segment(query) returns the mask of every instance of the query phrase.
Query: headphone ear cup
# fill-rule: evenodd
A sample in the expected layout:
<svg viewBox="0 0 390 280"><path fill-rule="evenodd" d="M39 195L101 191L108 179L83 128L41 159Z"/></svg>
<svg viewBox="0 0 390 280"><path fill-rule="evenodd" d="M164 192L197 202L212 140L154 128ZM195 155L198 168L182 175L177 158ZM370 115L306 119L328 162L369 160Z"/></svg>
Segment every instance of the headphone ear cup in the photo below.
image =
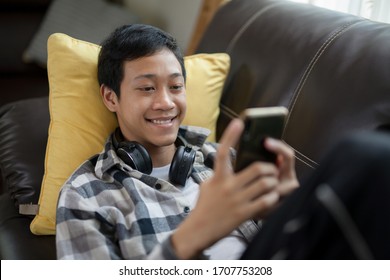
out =
<svg viewBox="0 0 390 280"><path fill-rule="evenodd" d="M178 184L184 186L188 177L190 176L195 158L196 152L191 147L187 146L186 147L182 146L178 146L173 158L170 168L169 174L169 178L172 183Z"/></svg>
<svg viewBox="0 0 390 280"><path fill-rule="evenodd" d="M153 168L151 159L149 154L145 148L139 143L134 141L130 142L125 141L118 143L117 154L126 164L139 171L146 174L150 174Z"/></svg>

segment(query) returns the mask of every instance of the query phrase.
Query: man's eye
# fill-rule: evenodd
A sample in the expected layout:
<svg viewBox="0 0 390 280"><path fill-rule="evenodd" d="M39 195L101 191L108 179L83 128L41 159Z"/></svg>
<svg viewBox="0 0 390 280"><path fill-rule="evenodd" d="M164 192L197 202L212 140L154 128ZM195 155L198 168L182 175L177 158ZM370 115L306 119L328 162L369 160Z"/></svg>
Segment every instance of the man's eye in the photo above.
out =
<svg viewBox="0 0 390 280"><path fill-rule="evenodd" d="M175 85L170 87L172 88L170 89L177 91L182 90L183 89L183 85Z"/></svg>
<svg viewBox="0 0 390 280"><path fill-rule="evenodd" d="M139 88L141 91L148 92L154 91L154 87L143 87Z"/></svg>

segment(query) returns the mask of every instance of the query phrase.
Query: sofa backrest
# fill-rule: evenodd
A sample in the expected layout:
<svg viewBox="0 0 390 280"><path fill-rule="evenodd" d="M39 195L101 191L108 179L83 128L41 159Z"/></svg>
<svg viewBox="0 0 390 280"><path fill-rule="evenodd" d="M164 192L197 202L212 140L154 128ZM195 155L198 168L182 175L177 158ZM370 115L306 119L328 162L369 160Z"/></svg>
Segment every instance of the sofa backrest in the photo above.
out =
<svg viewBox="0 0 390 280"><path fill-rule="evenodd" d="M196 52L227 52L231 57L231 70L226 82L221 102L221 113L218 123L218 138L229 121L245 108L282 105L290 110L282 139L296 151L298 177L302 180L317 166L324 153L340 138L349 133L360 130L377 129L390 129L390 25L371 21L360 17L333 11L306 4L301 4L288 1L266 0L233 0L223 6L215 15L204 35Z"/></svg>

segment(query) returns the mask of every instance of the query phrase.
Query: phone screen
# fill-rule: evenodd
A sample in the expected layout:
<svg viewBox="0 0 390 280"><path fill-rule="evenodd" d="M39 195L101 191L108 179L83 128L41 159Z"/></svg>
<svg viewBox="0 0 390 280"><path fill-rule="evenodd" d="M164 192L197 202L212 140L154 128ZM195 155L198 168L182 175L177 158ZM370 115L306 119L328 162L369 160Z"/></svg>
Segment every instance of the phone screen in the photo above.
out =
<svg viewBox="0 0 390 280"><path fill-rule="evenodd" d="M237 156L235 166L235 171L240 171L253 162L257 161L276 162L276 155L268 150L264 147L264 141L266 137L280 139L282 136L285 120L288 112L286 108L282 107L266 107L262 108L251 108L244 111L241 116L244 122L245 127L237 149Z"/></svg>

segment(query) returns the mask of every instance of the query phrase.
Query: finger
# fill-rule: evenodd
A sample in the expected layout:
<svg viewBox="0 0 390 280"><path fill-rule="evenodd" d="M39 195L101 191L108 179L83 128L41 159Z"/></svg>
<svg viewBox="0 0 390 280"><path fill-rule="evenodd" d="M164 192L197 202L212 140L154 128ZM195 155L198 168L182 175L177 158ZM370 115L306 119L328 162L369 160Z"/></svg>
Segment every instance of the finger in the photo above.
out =
<svg viewBox="0 0 390 280"><path fill-rule="evenodd" d="M268 176L272 176L277 177L279 173L279 172L275 165L271 163L263 162L254 162L246 168L241 171L237 173L237 180L241 185L245 187L245 186L253 181L257 180L262 177Z"/></svg>
<svg viewBox="0 0 390 280"><path fill-rule="evenodd" d="M288 165L288 168L293 167L295 158L294 155L294 150L286 144L283 142L279 140L271 138L266 138L265 142L264 143L266 149L272 152L273 152L279 156L282 156L283 162Z"/></svg>
<svg viewBox="0 0 390 280"><path fill-rule="evenodd" d="M267 149L268 150L277 154L281 154L289 158L294 156L294 152L291 147L290 147L286 144L280 140L272 138L266 138L264 144Z"/></svg>
<svg viewBox="0 0 390 280"><path fill-rule="evenodd" d="M280 197L277 191L270 191L247 204L247 208L246 211L250 213L253 213L253 217L258 215L263 216L271 209L275 207L278 204Z"/></svg>
<svg viewBox="0 0 390 280"><path fill-rule="evenodd" d="M216 155L215 167L214 170L216 175L224 175L227 170L230 170L230 148L235 146L237 143L244 128L243 122L239 119L233 119L225 130L221 138L220 143Z"/></svg>
<svg viewBox="0 0 390 280"><path fill-rule="evenodd" d="M251 201L256 199L263 195L264 195L271 191L275 191L278 185L279 180L275 177L269 176L267 176L253 182L246 187L242 192L244 199Z"/></svg>

